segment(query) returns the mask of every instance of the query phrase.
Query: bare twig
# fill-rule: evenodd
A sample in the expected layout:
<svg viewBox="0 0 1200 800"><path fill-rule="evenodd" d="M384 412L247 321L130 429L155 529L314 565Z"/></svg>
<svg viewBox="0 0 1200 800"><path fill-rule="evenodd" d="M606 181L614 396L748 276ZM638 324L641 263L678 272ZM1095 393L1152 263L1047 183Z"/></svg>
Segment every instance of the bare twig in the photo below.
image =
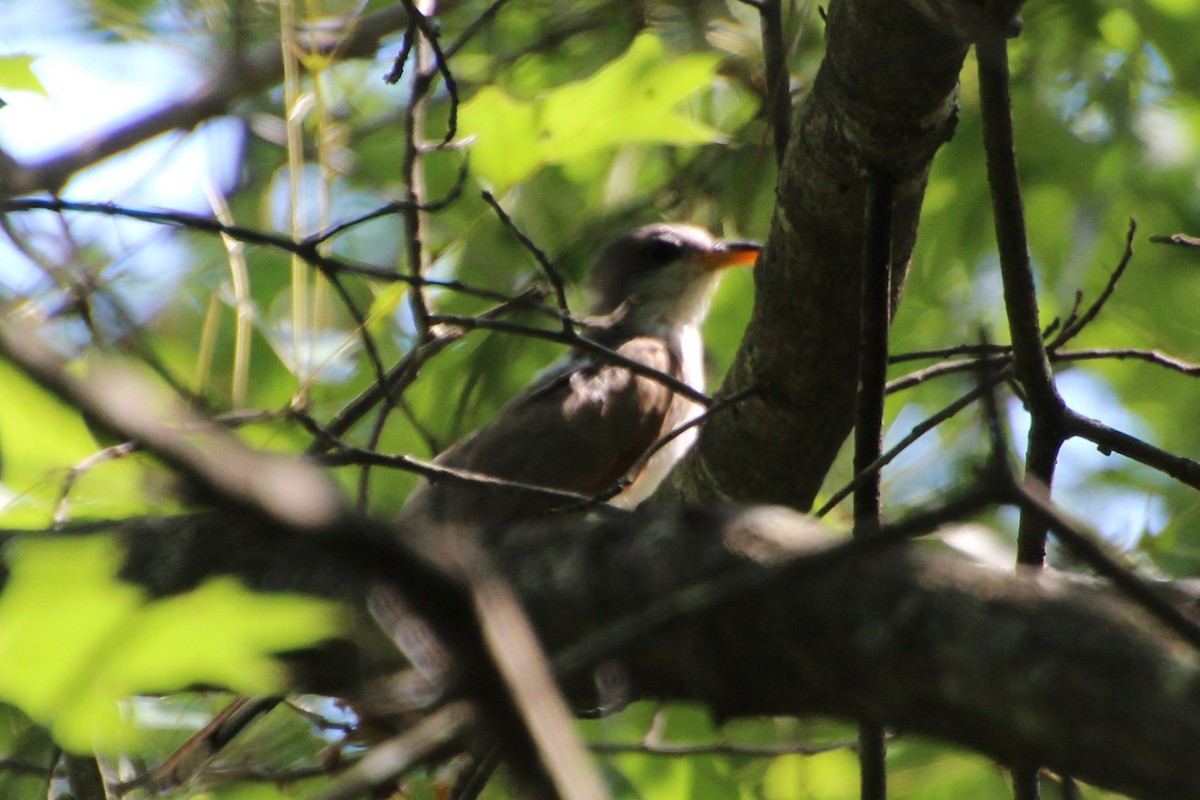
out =
<svg viewBox="0 0 1200 800"><path fill-rule="evenodd" d="M618 495L631 485L636 476L639 475L651 458L670 443L686 432L702 424L716 414L758 393L758 389L752 388L716 400L699 414L674 428L660 438L644 452L622 478L612 486L596 495L585 504L562 508L563 511L573 511L583 507L587 507L610 500Z"/></svg>
<svg viewBox="0 0 1200 800"><path fill-rule="evenodd" d="M451 58L488 24L509 0L495 0L479 14L475 16L459 35L457 39L448 47L444 49L444 55L446 59Z"/></svg>
<svg viewBox="0 0 1200 800"><path fill-rule="evenodd" d="M202 442L193 444L180 435L177 428L145 412L154 406L155 391L127 371L101 366L86 384L65 370L63 360L40 342L32 332L21 329L9 321L0 320L0 353L46 389L90 416L101 428L123 440L135 441L206 494L224 499L228 504L259 514L264 513L297 529L324 528L341 515L345 506L336 488L320 471L290 459L249 449L225 429L211 429ZM187 412L180 407L178 414L187 422Z"/></svg>
<svg viewBox="0 0 1200 800"><path fill-rule="evenodd" d="M446 706L397 736L372 748L344 774L322 790L310 796L309 800L348 800L359 797L396 778L413 765L430 756L461 736L475 721L475 716L468 704L458 702Z"/></svg>
<svg viewBox="0 0 1200 800"><path fill-rule="evenodd" d="M37 777L48 776L54 772L52 768L45 765L36 764L9 757L0 757L0 772L7 772L18 774L28 775Z"/></svg>
<svg viewBox="0 0 1200 800"><path fill-rule="evenodd" d="M447 129L441 142L443 146L451 142L457 133L457 117L459 102L457 83L449 66L448 57L441 47L438 32L427 17L413 0L402 0L413 24L410 28L410 37L413 26L420 31L422 39L428 45L429 53L433 63L433 72L441 76L445 84L449 104ZM432 75L421 74L417 80L428 83L432 79Z"/></svg>
<svg viewBox="0 0 1200 800"><path fill-rule="evenodd" d="M238 697L231 701L204 726L179 747L156 769L149 775L121 788L125 790L146 786L158 792L186 784L209 764L229 742L255 721L262 718L282 702L283 698L271 696L258 697Z"/></svg>
<svg viewBox="0 0 1200 800"><path fill-rule="evenodd" d="M861 481L866 480L896 458L901 453L936 426L949 419L979 399L982 391L980 387L976 387L913 427L911 431L900 441L870 464L864 472L855 475L851 481L836 491L814 515L819 518L827 514L854 491Z"/></svg>
<svg viewBox="0 0 1200 800"><path fill-rule="evenodd" d="M498 302L513 302L521 297L453 280L433 279L401 273L396 270L327 256L319 252L318 247L327 236L323 235L297 240L287 236L238 225L226 225L211 217L179 212L169 212L134 209L108 203L73 202L55 198L39 199L0 200L0 211L26 211L30 210L69 211L117 216L223 235L242 242L272 247L284 252L297 255L325 274L350 274L387 282L403 282L414 286L442 289ZM526 309L558 320L560 313L539 303L527 302ZM421 206L408 206L420 210Z"/></svg>
<svg viewBox="0 0 1200 800"><path fill-rule="evenodd" d="M882 483L880 470L869 468L881 459L883 418L887 378L889 329L891 318L892 241L896 183L892 176L880 170L869 169L866 187L863 252L862 256L858 384L855 413L854 467L856 474L864 476L854 487L854 536L861 538L877 535L882 523ZM862 719L858 731L861 799L866 800L885 800L887 795L886 734L878 720Z"/></svg>
<svg viewBox="0 0 1200 800"><path fill-rule="evenodd" d="M1027 475L1050 486L1055 463L1065 435L1062 424L1067 410L1056 387L1038 317L1037 296L1029 254L1028 240L1016 163L1011 108L1007 43L1001 31L985 31L976 45L987 168L1010 334L1013 344L1015 374L1026 394L1031 420L1026 466ZM1046 532L1034 516L1023 513L1018 532L1018 562L1024 565L1039 566L1044 562Z"/></svg>
<svg viewBox="0 0 1200 800"><path fill-rule="evenodd" d="M889 356L889 364L896 364L909 361L931 359L942 359L955 356L975 358L981 355L1007 355L1011 353L1011 347L1006 345L969 343L947 347L893 354Z"/></svg>
<svg viewBox="0 0 1200 800"><path fill-rule="evenodd" d="M462 336L466 329L459 327L442 327L433 332L427 341L418 344L388 370L382 385L377 383L370 386L352 400L323 428L325 432L339 438L371 411L373 407L387 396L397 397L415 379L421 366ZM515 309L523 309L537 304L544 295L544 290L533 288L477 316L481 318L497 318ZM324 452L327 446L319 439L308 448L309 455Z"/></svg>
<svg viewBox="0 0 1200 800"><path fill-rule="evenodd" d="M0 172L0 196L10 196L59 189L71 175L106 158L170 130L190 130L204 120L223 114L236 99L262 91L279 82L283 75L279 41L275 40L247 52L233 64L213 75L193 94L84 142L74 144L70 149L34 164L25 165L11 164ZM334 33L316 32L299 40L310 52L345 58L369 57L375 53L381 39L407 24L407 14L402 6L394 5L354 20Z"/></svg>
<svg viewBox="0 0 1200 800"><path fill-rule="evenodd" d="M69 495L77 481L97 465L122 458L139 451L141 446L135 442L123 442L103 449L78 462L67 471L59 491L59 498L56 504L53 519L55 528L60 528L67 523L69 516Z"/></svg>
<svg viewBox="0 0 1200 800"><path fill-rule="evenodd" d="M357 304L343 282L342 277L335 272L325 273L326 277L354 322L356 332L363 346L365 354L375 376L376 385L385 385L385 369L373 337L370 332L366 315L359 309Z"/></svg>
<svg viewBox="0 0 1200 800"><path fill-rule="evenodd" d="M627 369L636 374L653 380L694 402L707 407L713 402L710 397L676 378L623 355L595 341L581 335L570 336L558 331L551 331L499 320L438 314L431 317L431 323L457 326L469 329L483 329L555 342L571 346L601 356L605 362Z"/></svg>
<svg viewBox="0 0 1200 800"><path fill-rule="evenodd" d="M988 177L1010 335L1013 345L1014 373L1024 391L1031 420L1025 467L1026 477L1050 487L1058 454L1067 435L1062 424L1068 411L1057 389L1040 326L1037 299L1015 154L1007 41L1002 29L984 29L976 43L980 99ZM1018 526L1017 564L1039 569L1044 565L1047 533L1045 520L1023 507ZM1037 764L1020 764L1013 769L1014 800L1039 800ZM1019 6L1008 2L988 4L988 12L1015 15Z"/></svg>
<svg viewBox="0 0 1200 800"><path fill-rule="evenodd" d="M651 756L680 757L707 755L771 758L787 755L817 755L842 750L855 750L859 747L857 741L845 741L819 745L813 745L795 742L772 745L745 745L726 742L687 744L642 741L629 743L611 742L592 742L587 746L593 753L604 755L634 754Z"/></svg>
<svg viewBox="0 0 1200 800"><path fill-rule="evenodd" d="M460 166L454 183L445 196L437 200L418 204L403 200L394 200L378 208L334 225L327 230L312 236L305 240L320 244L366 222L410 209L427 212L435 212L443 210L451 205L461 197L469 172L469 162L465 157Z"/></svg>
<svg viewBox="0 0 1200 800"><path fill-rule="evenodd" d="M1193 236L1181 233L1166 235L1157 234L1149 236L1149 241L1153 243L1179 246L1189 248L1200 248L1200 237Z"/></svg>
<svg viewBox="0 0 1200 800"><path fill-rule="evenodd" d="M561 314L563 334L573 337L577 334L567 298L565 284L560 272L549 258L516 224L504 210L491 192L484 189L481 197L494 211L500 220L513 234L524 248L534 257L549 281L554 291L559 310Z"/></svg>
<svg viewBox="0 0 1200 800"><path fill-rule="evenodd" d="M1094 320L1114 291L1118 282L1124 273L1133 256L1133 242L1137 227L1136 220L1130 219L1123 253L1116 267L1111 274L1104 288L1087 310L1077 317L1072 313L1070 320L1055 339L1046 346L1051 350L1057 349L1075 336Z"/></svg>
<svg viewBox="0 0 1200 800"><path fill-rule="evenodd" d="M854 493L856 535L868 535L880 526L882 510L881 480L878 470L868 472L869 467L880 458L882 449L882 430L887 369L888 331L891 315L891 280L892 226L895 192L894 178L873 170L867 180L864 229L864 249L862 258L859 354L859 387L856 406L854 468L856 474L869 476L857 483Z"/></svg>
<svg viewBox="0 0 1200 800"><path fill-rule="evenodd" d="M329 466L362 465L382 466L414 473L433 481L448 481L473 485L480 485L544 497L562 502L579 502L591 499L583 495L568 491L503 479L483 473L449 467L403 455L390 455L368 449L356 447L331 435L306 414L296 411L295 418L322 443L324 454L320 458L321 463Z"/></svg>
<svg viewBox="0 0 1200 800"><path fill-rule="evenodd" d="M791 114L790 78L787 62L787 50L785 42L781 0L763 0L755 4L760 14L766 88L765 97L766 115L770 122L773 134L777 166L781 166L790 136Z"/></svg>
<svg viewBox="0 0 1200 800"><path fill-rule="evenodd" d="M1075 361L1109 359L1133 359L1142 361L1193 377L1200 377L1200 364L1189 362L1159 351L1134 348L1096 348L1056 352L1051 355L1053 361Z"/></svg>
<svg viewBox="0 0 1200 800"><path fill-rule="evenodd" d="M1066 425L1069 434L1094 442L1105 455L1116 452L1140 463L1166 474L1184 484L1200 490L1200 462L1165 451L1126 433L1114 429L1100 422L1072 412L1067 416Z"/></svg>
<svg viewBox="0 0 1200 800"><path fill-rule="evenodd" d="M1035 484L1013 481L1014 501L1025 511L1035 515L1054 532L1055 536L1073 556L1108 580L1137 604L1195 648L1200 650L1200 626L1154 586L1143 579L1113 556L1094 537L1084 534L1082 528L1068 519L1047 500L1045 487Z"/></svg>

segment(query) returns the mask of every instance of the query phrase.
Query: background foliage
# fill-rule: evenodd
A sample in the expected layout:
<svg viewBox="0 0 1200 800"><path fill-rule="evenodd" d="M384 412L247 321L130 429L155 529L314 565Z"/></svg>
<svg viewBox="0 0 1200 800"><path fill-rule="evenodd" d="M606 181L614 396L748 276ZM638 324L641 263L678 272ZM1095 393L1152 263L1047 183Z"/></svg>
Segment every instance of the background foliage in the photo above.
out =
<svg viewBox="0 0 1200 800"><path fill-rule="evenodd" d="M687 219L730 234L765 236L774 199L775 156L765 120L758 13L734 2L543 2L508 3L450 58L459 104L453 144L422 159L429 200L452 196L464 162L470 172L457 200L428 218L429 274L511 294L539 278L538 266L479 195L485 187L576 287L602 242L636 223ZM1077 291L1094 298L1119 258L1130 216L1140 224L1133 264L1102 316L1080 338L1080 347L1151 348L1196 361L1200 284L1196 252L1148 245L1146 234L1200 231L1199 2L1066 2L1030 3L1024 33L1013 45L1015 123L1044 322L1069 313ZM7 313L46 321L55 346L76 358L83 377L100 350L154 358L175 380L201 394L214 412L279 409L298 401L326 419L373 379L348 316L320 279L298 280L285 255L265 247L239 248L212 236L104 217L21 214L3 221L12 244L0 251L0 299ZM373 59L308 59L290 86L247 95L224 118L146 145L75 177L62 192L67 198L222 214L242 224L302 237L405 195L402 112L414 84L382 81L402 43L397 33ZM119 69L141 112L182 95L236 48L279 37L281 15L301 27L377 10L383 3L230 4L164 0L30 4L3 0L0 11L1 146L17 157L28 156L21 133L91 59L102 71ZM972 341L983 324L998 336L1004 329L972 65L963 70L958 133L936 160L911 273L893 333L893 352L919 351ZM118 457L83 471L61 503L67 471L103 447L80 417L5 364L0 366L3 525L41 529L58 520L169 512L181 506L171 482L148 461ZM1057 494L1063 505L1156 571L1187 577L1200 567L1196 494L1143 468L1072 442L1064 453ZM560 350L546 342L476 332L429 363L380 437L382 450L428 456L485 420ZM120 600L114 587L70 613L73 629L44 627L42 644L16 645L12 622L80 590L65 565L38 585L23 587L24 554L9 553L11 577L0 602L0 694L0 750L21 765L47 765L56 745L28 716L51 726L63 747L78 742L22 681L65 657L52 646L85 647L78 631L102 631ZM818 755L655 755L634 751L605 758L613 788L620 797L846 797L858 781L852 753L840 748ZM1073 362L1061 386L1071 404L1183 455L1200 456L1195 378L1131 359ZM716 726L701 709L638 706L615 718L585 725L595 742L638 742L651 730L665 742L814 746L852 738L850 727L825 721L755 720ZM890 750L894 797L1007 796L1001 771L979 757L903 736ZM888 508L914 504L957 482L980 449L976 419L965 413L939 427L885 473ZM219 699L176 697L122 707L144 736L126 749L136 763L156 764ZM314 767L317 745L340 737L282 709L235 756L282 769ZM400 283L359 279L350 285L387 364L413 343L414 327ZM716 377L731 360L753 298L750 274L727 277L705 330ZM329 252L347 259L407 270L401 217L383 216L330 241ZM786 14L795 101L810 87L821 54L823 18L815 4L795 3ZM970 387L968 376L931 381L888 401L893 439ZM320 778L282 783L228 780L209 789L212 798L303 796ZM307 440L296 426L268 419L239 431L253 445L295 453ZM413 479L376 469L366 499L373 514L397 511ZM220 651L244 675L252 661L230 650L229 627L194 625L180 616L196 647ZM437 143L451 126L452 98L443 81L433 87L423 139ZM444 44L470 29L488 4L454 3L439 19ZM166 661L145 660L140 692L213 679L199 668L171 682ZM45 775L0 769L0 797L45 794ZM126 99L116 96L99 122L66 108L64 119L80 133L113 125ZM476 313L491 302L436 289L430 296L446 313ZM1011 546L1011 519L986 518L990 546ZM156 57L184 67L185 77L151 76ZM433 770L410 786L425 795L448 779ZM223 598L216 605L249 613L263 602ZM348 492L359 492L357 472L338 473ZM89 316L79 315L80 287L89 287ZM252 332L241 339L234 321L240 309ZM291 646L289 641L255 640L257 650ZM114 657L129 657L130 640L114 641ZM831 490L848 477L843 465L828 479ZM306 309L298 329L294 299Z"/></svg>

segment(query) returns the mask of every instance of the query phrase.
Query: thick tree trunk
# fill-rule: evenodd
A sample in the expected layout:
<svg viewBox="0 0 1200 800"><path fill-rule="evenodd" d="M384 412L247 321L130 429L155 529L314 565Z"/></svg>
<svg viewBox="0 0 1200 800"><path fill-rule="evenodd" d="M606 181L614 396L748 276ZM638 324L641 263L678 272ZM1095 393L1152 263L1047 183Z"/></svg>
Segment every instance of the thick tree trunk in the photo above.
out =
<svg viewBox="0 0 1200 800"><path fill-rule="evenodd" d="M898 296L911 255L928 172L937 148L951 137L954 128L958 79L968 45L947 33L952 24L937 25L905 3L888 0L841 0L830 4L827 25L827 53L810 93L799 108L780 178L777 209L761 263L756 271L756 302L751 322L721 393L732 394L755 387L758 395L707 421L697 447L674 474L669 492L699 505L716 499L779 503L807 509L852 425L856 377L860 280L866 169L883 170L898 181L894 234L894 286Z"/></svg>
<svg viewBox="0 0 1200 800"><path fill-rule="evenodd" d="M821 713L873 721L966 744L1006 763L1037 763L1140 797L1200 798L1200 764L1193 752L1200 735L1200 655L1103 583L1056 574L1018 575L983 567L927 544L854 542L836 538L799 514L776 507L681 512L671 508L616 515L601 524L570 519L517 532L497 553L551 654L573 653L624 665L631 689L640 696L705 703L719 716ZM188 588L207 575L233 573L258 588L333 596L361 606L380 565L355 554L356 542L367 540L348 528L335 538L272 534L238 519L211 517L142 525L125 533L131 555L124 575L162 593ZM342 691L397 657L364 627L353 645L295 657L298 674L312 675L296 688Z"/></svg>

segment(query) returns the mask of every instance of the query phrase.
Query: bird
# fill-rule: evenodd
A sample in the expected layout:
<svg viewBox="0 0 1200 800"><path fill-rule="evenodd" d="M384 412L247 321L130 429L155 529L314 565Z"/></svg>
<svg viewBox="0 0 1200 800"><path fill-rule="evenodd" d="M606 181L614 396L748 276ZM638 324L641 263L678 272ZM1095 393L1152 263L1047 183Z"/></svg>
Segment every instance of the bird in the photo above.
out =
<svg viewBox="0 0 1200 800"><path fill-rule="evenodd" d="M639 227L617 238L603 250L589 272L588 285L592 299L582 336L629 360L665 374L694 390L692 398L654 377L638 373L592 349L577 348L537 375L531 385L501 408L492 420L436 456L434 464L450 470L592 497L625 480L627 487L612 499L614 505L631 508L649 496L695 440L695 427L677 436L647 459L642 458L658 440L704 411L693 398L705 390L705 357L700 328L724 268L755 263L762 247L754 240L716 238L708 230L691 224L659 223ZM501 486L445 478L421 480L396 519L402 529L431 532L448 526L471 527L486 533L564 505L562 498Z"/></svg>
<svg viewBox="0 0 1200 800"><path fill-rule="evenodd" d="M695 439L695 429L685 430L647 459L643 457L658 440L703 411L701 404L655 378L640 374L592 349L578 347L537 375L531 385L501 408L491 421L443 451L434 461L437 466L509 482L594 497L625 478L630 484L612 499L617 506L632 507L649 496ZM581 335L626 359L662 373L702 395L705 388L704 353L700 327L723 269L756 262L761 245L745 239L722 239L695 225L659 223L639 227L612 241L591 268L588 282L593 300ZM516 491L512 487L443 479L421 481L395 520L402 536L417 539L418 551L445 566L462 555L450 552L475 543L461 535L464 530L490 532L549 510L565 501L546 494ZM162 787L184 784L214 757L226 741L281 702L279 697L239 698L194 735L152 775L151 784ZM372 612L384 629L399 629L408 612L399 594L387 589L372 592ZM488 603L476 602L480 614L494 614L498 603L494 590ZM505 631L525 624L517 611L508 615ZM527 654L521 668L529 671Z"/></svg>

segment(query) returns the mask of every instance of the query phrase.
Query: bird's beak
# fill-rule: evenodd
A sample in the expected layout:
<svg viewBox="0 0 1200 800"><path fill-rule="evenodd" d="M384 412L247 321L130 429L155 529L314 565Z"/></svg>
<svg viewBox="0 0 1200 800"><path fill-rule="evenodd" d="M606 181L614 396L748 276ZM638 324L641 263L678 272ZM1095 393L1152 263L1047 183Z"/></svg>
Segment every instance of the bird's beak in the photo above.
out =
<svg viewBox="0 0 1200 800"><path fill-rule="evenodd" d="M762 247L760 243L750 240L740 239L726 239L718 242L712 249L698 256L697 260L706 271L716 271L734 266L743 266L752 265L756 262Z"/></svg>

